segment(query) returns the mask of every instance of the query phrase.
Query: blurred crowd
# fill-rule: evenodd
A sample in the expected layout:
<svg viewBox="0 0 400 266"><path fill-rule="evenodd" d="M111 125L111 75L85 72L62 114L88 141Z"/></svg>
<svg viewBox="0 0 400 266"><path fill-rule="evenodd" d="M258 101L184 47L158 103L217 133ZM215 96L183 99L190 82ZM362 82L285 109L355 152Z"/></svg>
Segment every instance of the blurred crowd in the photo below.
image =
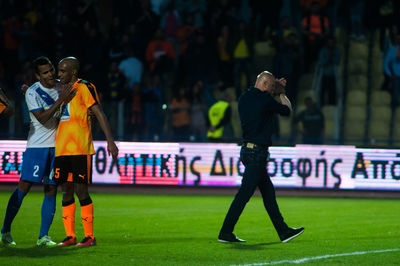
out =
<svg viewBox="0 0 400 266"><path fill-rule="evenodd" d="M26 138L29 117L20 89L23 84L31 85L36 81L31 61L40 55L48 56L56 67L59 60L66 56L76 56L81 62L80 77L93 83L99 91L103 108L108 117L117 140L136 141L207 141L210 134L222 126L224 132L218 136L218 141L237 141L240 137L240 127L237 115L237 99L241 92L254 83L256 74L268 68L277 77L284 77L288 80L287 95L296 107L299 78L305 73L312 71L317 61L331 63L340 56L331 51L335 44L334 32L337 27L345 28L352 38L362 40L369 29L381 29L383 52L385 30L395 25L399 10L397 1L325 0L279 0L269 1L247 0L59 0L50 1L35 0L2 0L0 4L0 86L16 104L15 124L6 123L5 119L1 120L0 138ZM224 120L216 127L210 119L209 109L219 101L229 102L229 115L221 116ZM328 67L324 81L328 85L333 83ZM335 95L328 91L326 98L335 105ZM15 127L11 137L9 126ZM95 129L95 137L103 139ZM264 55L272 55L269 62Z"/></svg>

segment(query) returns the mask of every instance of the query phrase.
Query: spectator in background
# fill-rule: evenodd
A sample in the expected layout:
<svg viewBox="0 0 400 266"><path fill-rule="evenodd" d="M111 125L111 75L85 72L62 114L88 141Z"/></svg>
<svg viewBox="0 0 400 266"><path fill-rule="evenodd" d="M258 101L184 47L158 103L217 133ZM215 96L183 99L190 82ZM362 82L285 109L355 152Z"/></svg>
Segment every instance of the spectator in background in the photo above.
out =
<svg viewBox="0 0 400 266"><path fill-rule="evenodd" d="M326 16L321 13L319 4L316 2L312 2L310 9L310 13L305 15L302 20L303 37L304 41L305 50L304 59L306 71L310 71L311 66L315 61L327 35L329 34L329 22Z"/></svg>
<svg viewBox="0 0 400 266"><path fill-rule="evenodd" d="M177 9L176 10L174 3L176 2L173 0L171 0L167 7L166 11L163 15L161 19L160 25L163 30L164 30L167 40L168 40L174 44L175 44L176 38L177 33L179 28L181 27L182 21L181 17Z"/></svg>
<svg viewBox="0 0 400 266"><path fill-rule="evenodd" d="M55 58L56 48L57 45L61 45L58 43L56 43L56 34L59 32L56 32L57 26L53 27L48 27L49 23L55 25L56 18L51 15L50 11L44 11L46 10L39 11L38 9L36 16L37 20L35 24L36 38L36 44L35 46L37 50L36 53L39 54L48 54L50 58Z"/></svg>
<svg viewBox="0 0 400 266"><path fill-rule="evenodd" d="M21 22L16 15L12 15L3 22L3 38L4 42L3 47L4 49L2 54L5 65L5 74L7 81L8 85L13 86L12 82L12 78L17 74L19 66L18 55L18 51L20 43L16 36L16 32L20 30L21 26Z"/></svg>
<svg viewBox="0 0 400 266"><path fill-rule="evenodd" d="M123 90L127 88L126 79L124 75L121 70L119 70L117 61L111 61L109 66L109 70L107 75L108 83L107 89L106 91L107 93L104 98L109 101L114 102L121 100L124 96L125 94Z"/></svg>
<svg viewBox="0 0 400 266"><path fill-rule="evenodd" d="M144 13L143 7L144 1L112 1L112 14L113 18L118 18L120 26L123 28L133 22L135 23ZM145 4L148 5L148 3Z"/></svg>
<svg viewBox="0 0 400 266"><path fill-rule="evenodd" d="M304 14L308 13L312 9L312 5L315 4L317 4L321 10L322 9L326 7L326 5L331 1L327 0L299 0L299 5L303 13Z"/></svg>
<svg viewBox="0 0 400 266"><path fill-rule="evenodd" d="M159 27L160 23L159 18L153 11L152 9L150 0L145 0L141 1L141 10L137 13L141 16L137 19L136 24L138 28L139 34L144 42L145 43L149 43L153 37L155 32Z"/></svg>
<svg viewBox="0 0 400 266"><path fill-rule="evenodd" d="M172 43L165 39L163 30L160 28L155 31L153 40L151 40L147 46L146 51L146 60L150 70L151 74L162 75L171 72L174 68L174 62L176 55Z"/></svg>
<svg viewBox="0 0 400 266"><path fill-rule="evenodd" d="M223 25L220 34L217 39L217 43L218 65L218 71L219 77L228 87L233 85L232 75L233 77L233 62L231 54L228 52L231 50L229 46L230 44L230 29L228 25Z"/></svg>
<svg viewBox="0 0 400 266"><path fill-rule="evenodd" d="M193 15L190 14L185 17L183 26L179 28L176 34L179 47L179 56L183 56L185 54L188 47L189 43L193 41L196 31L200 30L200 28L194 26L194 21Z"/></svg>
<svg viewBox="0 0 400 266"><path fill-rule="evenodd" d="M289 16L282 16L280 20L280 27L276 30L276 34L278 38L279 42L282 42L287 36L291 34L295 34L297 39L298 39L299 35L297 28L292 25L291 21ZM297 40L297 44L299 41L300 40Z"/></svg>
<svg viewBox="0 0 400 266"><path fill-rule="evenodd" d="M104 110L110 122L110 128L112 131L113 135L116 135L116 131L118 127L118 103L125 98L127 90L127 85L125 77L122 73L118 68L118 63L115 61L111 61L107 75L107 83L104 99L107 104L104 105Z"/></svg>
<svg viewBox="0 0 400 266"><path fill-rule="evenodd" d="M182 85L175 91L175 94L172 99L170 107L171 111L171 122L173 134L173 139L176 141L185 141L188 139L190 132L190 103L187 94L187 88Z"/></svg>
<svg viewBox="0 0 400 266"><path fill-rule="evenodd" d="M231 120L231 110L230 103L231 99L229 93L225 90L220 93L220 100L213 104L209 109L208 114L209 128L207 133L207 137L208 141L213 142L221 142L232 139L233 135L232 131L232 127L230 126Z"/></svg>
<svg viewBox="0 0 400 266"><path fill-rule="evenodd" d="M136 83L141 83L142 79L143 69L143 63L136 57L135 52L131 49L127 49L125 52L125 59L122 60L119 65L118 68L124 75L128 83L128 88L133 91L133 85Z"/></svg>
<svg viewBox="0 0 400 266"><path fill-rule="evenodd" d="M394 111L398 104L398 100L400 91L400 41L400 35L395 36L395 42L393 46L389 47L389 48L384 56L384 70L385 74L389 77L392 83L392 110Z"/></svg>
<svg viewBox="0 0 400 266"><path fill-rule="evenodd" d="M233 49L232 54L234 62L234 73L233 71L234 79L234 85L237 91L237 98L241 92L241 82L242 74L244 74L246 79L246 87L248 87L250 83L250 65L253 54L253 40L250 34L244 21L240 21L237 30L233 36Z"/></svg>
<svg viewBox="0 0 400 266"><path fill-rule="evenodd" d="M231 127L232 131L226 130L225 133L229 133L229 136L230 140L235 142L241 139L242 132L240 123L240 119L238 109L238 102L236 96L236 91L234 87L228 87L225 92L229 94L229 104L231 111L231 120L229 126ZM224 137L228 135L228 134L223 134L225 135Z"/></svg>
<svg viewBox="0 0 400 266"><path fill-rule="evenodd" d="M238 19L237 13L238 7L238 3L232 3L228 1L211 1L210 4L209 10L210 19L209 23L212 29L219 30L223 25L227 25L232 29L236 26L237 26L239 20Z"/></svg>
<svg viewBox="0 0 400 266"><path fill-rule="evenodd" d="M143 91L143 108L144 114L143 118L144 128L144 134L145 140L150 141L158 141L162 133L163 128L162 109L163 97L162 93L160 89L160 81L159 76L155 75L150 77Z"/></svg>
<svg viewBox="0 0 400 266"><path fill-rule="evenodd" d="M187 51L189 44L194 42L196 32L201 30L193 25L193 16L190 14L184 18L184 25L178 29L177 34L178 57L178 67L177 72L179 76L182 80L186 80L186 79L189 74L187 67L188 64L190 64L187 60Z"/></svg>
<svg viewBox="0 0 400 266"><path fill-rule="evenodd" d="M21 29L16 32L14 32L14 36L16 36L19 41L18 54L19 63L20 62L29 61L33 58L36 51L35 42L36 35L32 25L31 24L29 20L25 19L24 19L21 24Z"/></svg>
<svg viewBox="0 0 400 266"><path fill-rule="evenodd" d="M34 27L37 22L38 18L38 16L37 5L34 4L32 0L27 0L29 1L25 1L25 6L24 19L28 21L31 26Z"/></svg>
<svg viewBox="0 0 400 266"><path fill-rule="evenodd" d="M128 50L130 50L134 51L132 47L131 47L129 35L128 33L124 33L120 36L114 36L112 37L112 41L109 45L108 50L109 59L112 60L119 61L123 60L127 56Z"/></svg>
<svg viewBox="0 0 400 266"><path fill-rule="evenodd" d="M301 57L300 53L298 36L295 31L289 30L282 30L282 38L279 49L273 60L273 69L274 73L278 76L287 76L287 82L286 91L288 96L291 100L294 105L296 103L297 93L297 87L298 81L301 71Z"/></svg>
<svg viewBox="0 0 400 266"><path fill-rule="evenodd" d="M248 0L240 0L240 4L238 3L237 17L248 25L251 23L251 11L252 13L251 4ZM269 8L271 8L270 6Z"/></svg>
<svg viewBox="0 0 400 266"><path fill-rule="evenodd" d="M393 25L388 35L388 36L385 37L385 39L383 47L383 57L385 57L389 50L396 46L396 40L398 33L398 29L396 25ZM392 92L392 80L390 76L389 77L385 71L384 72L384 80L382 86L382 90L389 91L391 94Z"/></svg>
<svg viewBox="0 0 400 266"><path fill-rule="evenodd" d="M350 0L349 2L348 0L349 9L350 13L351 33L350 37L353 39L363 41L361 40L365 40L365 36L363 32L363 21L364 5L364 1L362 0Z"/></svg>
<svg viewBox="0 0 400 266"><path fill-rule="evenodd" d="M57 35L57 56L61 57L66 54L72 54L76 53L81 50L78 48L79 42L74 41L77 34L82 39L82 32L81 26L68 15L66 14L62 14L60 20L58 24Z"/></svg>
<svg viewBox="0 0 400 266"><path fill-rule="evenodd" d="M168 1L170 0L149 0L151 4L152 10L157 16L160 16L162 11L165 7L166 3L170 2Z"/></svg>
<svg viewBox="0 0 400 266"><path fill-rule="evenodd" d="M270 27L271 30L276 30L279 26L279 17L281 9L284 1L280 0L269 1L267 5L264 1L254 0L250 0L250 5L252 8L253 13L254 11L253 19L255 23L257 29L256 36L262 36L266 29L266 27Z"/></svg>
<svg viewBox="0 0 400 266"><path fill-rule="evenodd" d="M78 0L76 4L76 15L75 19L79 20L78 21L78 25L82 25L87 22L88 22L92 25L97 29L99 28L98 21L97 13L96 10L98 6L94 0Z"/></svg>
<svg viewBox="0 0 400 266"><path fill-rule="evenodd" d="M134 83L132 89L130 96L128 96L131 100L129 101L127 105L128 111L127 113L129 117L128 126L128 131L130 135L132 141L138 141L140 138L143 131L143 108L142 104L143 94L141 90L140 83Z"/></svg>
<svg viewBox="0 0 400 266"><path fill-rule="evenodd" d="M181 13L181 14L186 15L190 14L193 18L193 25L200 28L204 27L204 15L206 12L207 5L207 1L205 0L176 0L176 4L177 8Z"/></svg>
<svg viewBox="0 0 400 266"><path fill-rule="evenodd" d="M56 52L58 57L60 57L66 54L73 54L75 53L80 50L77 48L79 42L75 42L76 36L75 37L76 32L79 32L77 23L70 18L67 14L62 14L56 30L57 34L57 41L56 39L57 46L57 50Z"/></svg>
<svg viewBox="0 0 400 266"><path fill-rule="evenodd" d="M338 96L337 93L337 73L341 58L341 53L336 44L335 38L333 36L329 36L324 47L320 51L318 64L322 73L321 80L321 84L319 90L319 94L318 105L321 106L326 103L332 105L336 105Z"/></svg>
<svg viewBox="0 0 400 266"><path fill-rule="evenodd" d="M203 81L199 79L193 86L191 92L191 105L190 114L191 136L191 141L198 141L202 142L206 140L207 128L207 110L208 110L206 102L204 98L204 94Z"/></svg>
<svg viewBox="0 0 400 266"><path fill-rule="evenodd" d="M108 37L108 55L111 60L121 60L124 54L124 43L127 42L128 37L127 35L124 39L123 36L123 28L121 24L120 19L119 17L114 17L111 24Z"/></svg>
<svg viewBox="0 0 400 266"><path fill-rule="evenodd" d="M126 36L127 34L127 40L125 44L124 42L124 49L131 49L134 51L135 55L139 60L143 62L145 59L145 53L148 42L146 44L142 37L139 33L139 29L137 25L132 23L133 24L129 24L125 31Z"/></svg>
<svg viewBox="0 0 400 266"><path fill-rule="evenodd" d="M302 140L304 144L323 144L324 126L324 118L323 114L310 97L307 97L305 100L306 109L300 112L293 120L294 124L301 123L302 125Z"/></svg>
<svg viewBox="0 0 400 266"><path fill-rule="evenodd" d="M383 0L385 1L380 1L376 3L376 7L378 10L378 16L375 20L379 29L379 33L380 47L383 52L385 48L385 37L388 29L390 31L390 28L397 23L396 19L396 15L398 14L400 8L400 4L398 1L388 0ZM389 33L390 36L390 32Z"/></svg>
<svg viewBox="0 0 400 266"><path fill-rule="evenodd" d="M203 80L205 82L210 82L213 78L213 74L215 74L215 49L210 49L210 46L207 41L205 33L201 30L197 30L195 34L193 42L189 44L189 45L183 60L184 64L183 67L187 68L187 76L186 76L188 84L193 84L199 80Z"/></svg>
<svg viewBox="0 0 400 266"><path fill-rule="evenodd" d="M339 12L338 11L342 1L338 0L329 0L324 7L324 13L327 17L329 22L329 31L330 33L334 33L336 28L338 25L338 16Z"/></svg>
<svg viewBox="0 0 400 266"><path fill-rule="evenodd" d="M90 80L96 80L98 85L105 78L100 74L104 71L101 70L104 65L105 45L103 42L103 38L95 26L91 25L88 20L84 25L85 31L85 41L86 45L82 47L79 51L81 54L82 65L81 68L82 75L86 76Z"/></svg>
<svg viewBox="0 0 400 266"><path fill-rule="evenodd" d="M396 25L392 25L390 29L390 30L385 38L383 48L383 54L385 55L389 49L390 49L394 46L396 46L396 39L399 33L398 26Z"/></svg>

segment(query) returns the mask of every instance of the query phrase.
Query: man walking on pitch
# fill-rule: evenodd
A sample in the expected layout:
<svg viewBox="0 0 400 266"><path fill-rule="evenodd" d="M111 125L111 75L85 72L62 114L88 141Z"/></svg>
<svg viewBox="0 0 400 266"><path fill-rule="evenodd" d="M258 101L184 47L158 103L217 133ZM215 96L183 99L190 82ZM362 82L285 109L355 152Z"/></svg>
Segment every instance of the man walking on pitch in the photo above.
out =
<svg viewBox="0 0 400 266"><path fill-rule="evenodd" d="M78 78L79 62L75 57L68 57L61 60L58 66L58 75L62 84L71 84L75 95L71 101L61 106L61 117L57 132L54 169L55 173L55 182L62 185L63 198L62 203L64 225L67 237L58 246L67 246L76 244L75 228L75 211L76 207L74 197L75 192L81 205L81 215L85 237L77 246L85 247L90 246L96 246L96 241L93 231L93 203L88 191L88 185L92 180L92 156L95 152L94 150L91 129L91 118L88 114L88 110L96 117L104 133L107 140L107 147L108 153L112 155L113 159L117 161L118 149L114 142L109 125L101 107L95 86L87 81Z"/></svg>
<svg viewBox="0 0 400 266"><path fill-rule="evenodd" d="M286 80L282 78L278 80L268 71L264 71L258 75L255 86L250 88L240 96L238 104L239 113L243 135L243 141L240 156L245 168L241 186L232 203L226 216L219 234L218 241L223 242L246 242L233 234L234 227L238 220L245 206L258 186L261 193L265 207L274 226L282 242L286 242L299 235L304 231L303 227L297 229L288 227L283 218L279 210L275 195L275 190L267 171L267 164L269 156L268 148L272 145L271 139L273 123L272 120L274 115L277 114L288 116L292 110L291 104L285 93ZM279 95L281 103L277 102L273 97Z"/></svg>
<svg viewBox="0 0 400 266"><path fill-rule="evenodd" d="M37 241L37 246L53 246L57 244L52 241L48 234L55 212L57 187L53 180L52 181L56 131L58 120L56 112L64 101L68 98L72 88L63 88L59 96L59 91L55 89L56 82L56 76L54 66L47 57L39 57L34 61L35 71L35 76L39 81L28 88L25 94L25 98L30 114L31 121L27 144L27 148L24 154L20 180L17 187L14 191L9 200L3 225L1 232L1 239L4 244L9 245L16 245L11 235L11 225L20 208L23 199L29 191L33 183L44 183L44 198L41 211L41 225L39 237Z"/></svg>

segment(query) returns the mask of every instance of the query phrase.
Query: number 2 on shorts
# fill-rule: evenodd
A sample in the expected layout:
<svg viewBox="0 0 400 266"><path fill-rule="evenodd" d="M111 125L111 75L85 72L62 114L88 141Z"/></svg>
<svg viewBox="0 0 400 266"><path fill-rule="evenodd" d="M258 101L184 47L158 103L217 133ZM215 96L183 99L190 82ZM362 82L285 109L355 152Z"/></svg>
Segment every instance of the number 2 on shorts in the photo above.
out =
<svg viewBox="0 0 400 266"><path fill-rule="evenodd" d="M36 177L38 177L38 174L37 174L39 170L39 165L35 165L34 168L33 176Z"/></svg>

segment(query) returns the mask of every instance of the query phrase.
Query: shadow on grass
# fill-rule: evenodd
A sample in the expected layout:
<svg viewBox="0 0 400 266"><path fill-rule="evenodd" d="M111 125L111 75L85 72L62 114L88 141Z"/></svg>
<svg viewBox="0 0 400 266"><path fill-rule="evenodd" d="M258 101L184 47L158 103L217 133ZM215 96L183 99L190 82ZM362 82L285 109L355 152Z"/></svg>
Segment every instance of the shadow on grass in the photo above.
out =
<svg viewBox="0 0 400 266"><path fill-rule="evenodd" d="M14 247L10 247L2 245L0 247L0 258L5 257L16 257L37 258L54 257L59 256L63 256L67 255L72 252L76 251L80 247L34 247L22 248Z"/></svg>
<svg viewBox="0 0 400 266"><path fill-rule="evenodd" d="M242 243L223 243L226 244L232 249L245 250L260 250L264 249L268 246L277 245L277 244L281 244L281 242L271 242L267 243L258 243L254 244Z"/></svg>
<svg viewBox="0 0 400 266"><path fill-rule="evenodd" d="M177 243L192 242L194 241L199 243L202 242L206 242L210 241L210 238L204 237L180 237L174 236L176 237L152 237L140 238L134 237L126 241L126 244L133 245L137 244L140 245L147 245L163 243ZM125 242L125 241L121 241L121 239L118 240L121 242Z"/></svg>

